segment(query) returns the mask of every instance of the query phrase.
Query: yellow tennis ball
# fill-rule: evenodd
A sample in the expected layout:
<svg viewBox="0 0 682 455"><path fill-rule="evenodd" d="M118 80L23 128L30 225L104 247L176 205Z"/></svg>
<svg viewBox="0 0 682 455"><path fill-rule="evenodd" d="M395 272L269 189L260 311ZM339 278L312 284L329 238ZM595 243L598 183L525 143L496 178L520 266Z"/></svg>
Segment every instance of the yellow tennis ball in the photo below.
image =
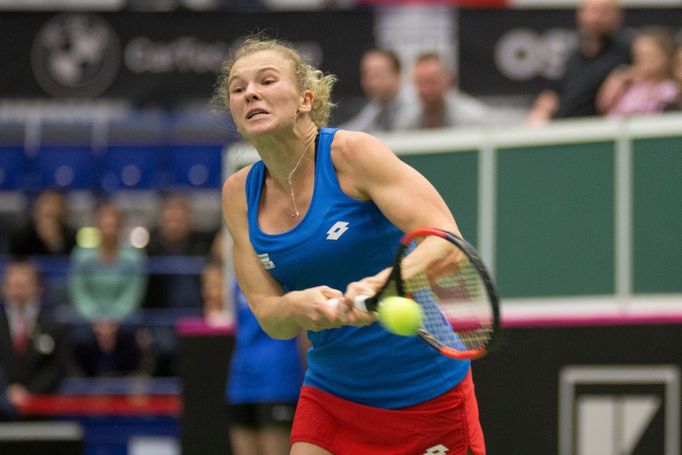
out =
<svg viewBox="0 0 682 455"><path fill-rule="evenodd" d="M420 305L412 299L396 296L391 296L381 300L377 309L380 324L388 331L396 335L409 336L414 336L422 325L423 311Z"/></svg>

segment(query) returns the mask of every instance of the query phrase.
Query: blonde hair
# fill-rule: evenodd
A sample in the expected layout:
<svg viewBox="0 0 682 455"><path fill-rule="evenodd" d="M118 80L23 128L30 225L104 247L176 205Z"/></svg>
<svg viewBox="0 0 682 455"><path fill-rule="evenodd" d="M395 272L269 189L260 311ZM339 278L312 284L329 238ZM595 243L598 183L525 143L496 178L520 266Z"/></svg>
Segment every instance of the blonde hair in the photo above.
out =
<svg viewBox="0 0 682 455"><path fill-rule="evenodd" d="M335 105L331 99L332 88L338 78L332 74L325 74L320 70L304 62L301 56L291 43L273 38L268 38L259 34L248 37L240 47L229 55L224 62L218 80L214 98L221 105L229 110L229 91L227 85L230 73L234 65L239 59L257 52L272 50L277 52L294 63L294 74L297 87L302 92L309 90L314 94L310 116L313 122L319 127L327 125L332 109Z"/></svg>
<svg viewBox="0 0 682 455"><path fill-rule="evenodd" d="M675 42L671 34L669 29L663 26L647 26L640 29L634 39L635 41L639 39L651 39L665 56L667 64L666 71L666 77L671 77L673 73L673 59L675 52Z"/></svg>

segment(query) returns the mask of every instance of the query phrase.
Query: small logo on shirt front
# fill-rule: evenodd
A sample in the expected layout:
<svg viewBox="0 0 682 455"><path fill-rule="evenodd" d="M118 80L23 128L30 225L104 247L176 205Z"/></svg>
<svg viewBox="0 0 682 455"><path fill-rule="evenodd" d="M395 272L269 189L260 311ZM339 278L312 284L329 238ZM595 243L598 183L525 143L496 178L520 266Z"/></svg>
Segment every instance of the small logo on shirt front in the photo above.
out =
<svg viewBox="0 0 682 455"><path fill-rule="evenodd" d="M326 238L328 240L338 240L348 229L349 222L338 221L334 224L327 233L328 234Z"/></svg>
<svg viewBox="0 0 682 455"><path fill-rule="evenodd" d="M259 254L258 257L261 262L266 270L272 269L276 267L274 263L269 257L268 253L262 253L264 254Z"/></svg>

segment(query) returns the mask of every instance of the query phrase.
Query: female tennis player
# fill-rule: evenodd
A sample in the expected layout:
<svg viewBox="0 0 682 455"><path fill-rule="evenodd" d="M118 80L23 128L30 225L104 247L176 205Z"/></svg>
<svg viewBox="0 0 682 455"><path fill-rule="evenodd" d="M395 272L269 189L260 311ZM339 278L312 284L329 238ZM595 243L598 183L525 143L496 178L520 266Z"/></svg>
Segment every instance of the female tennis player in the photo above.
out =
<svg viewBox="0 0 682 455"><path fill-rule="evenodd" d="M248 40L226 60L216 94L228 109L240 134L256 148L262 160L230 176L223 188L224 217L234 240L234 263L238 281L262 328L273 338L293 338L303 327L312 342L291 436L292 455L347 454L400 454L447 453L451 455L485 454L469 362L445 358L414 337L393 336L378 325L372 315L353 308L352 299L358 294L374 295L385 281L402 233L428 225L459 233L455 220L437 191L421 174L399 160L380 140L363 133L324 128L332 106L331 91L335 78L306 64L289 43L257 37ZM417 265L406 262L423 251L436 258L454 254L450 245L435 238L423 242L404 262L404 274ZM330 298L342 298L342 312L327 303Z"/></svg>

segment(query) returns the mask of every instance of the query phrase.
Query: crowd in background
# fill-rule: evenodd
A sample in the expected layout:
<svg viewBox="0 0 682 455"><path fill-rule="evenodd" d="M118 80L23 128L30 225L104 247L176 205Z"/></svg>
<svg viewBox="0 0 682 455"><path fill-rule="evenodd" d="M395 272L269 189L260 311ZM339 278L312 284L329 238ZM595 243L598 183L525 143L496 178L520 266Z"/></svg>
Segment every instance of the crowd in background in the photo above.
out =
<svg viewBox="0 0 682 455"><path fill-rule="evenodd" d="M146 244L135 248L127 239L125 213L111 201L101 201L86 228L78 231L69 223L65 194L49 188L35 197L29 217L10 231L2 284L2 305L0 313L0 385L5 388L0 414L11 415L10 409L21 405L28 393L53 393L58 391L59 380L68 376L94 377L139 375L150 376L171 376L176 374L176 347L173 319L152 323L138 316L146 310L186 310L188 314L202 315L205 300L207 313L224 313L226 309L212 298L210 288L215 286L215 279L202 278L204 264L210 261L222 265L221 230L202 232L193 227L190 202L184 194L170 194L163 199L158 226L149 226L152 235ZM169 258L197 258L198 269L194 271L165 266L150 267L151 260ZM65 260L66 275L52 273L43 265L52 258Z"/></svg>
<svg viewBox="0 0 682 455"><path fill-rule="evenodd" d="M224 325L230 321L221 289L225 290L225 239L220 227L207 232L196 229L190 201L184 194L171 194L164 197L157 224L146 227L150 238L142 245L133 246L127 239L126 213L112 201L101 201L85 224L96 229L77 231L67 216L69 210L63 193L48 189L35 196L26 220L9 233L2 256L7 258L2 281L2 310L0 314L0 418L18 418L17 411L32 393L57 393L61 379L70 376L171 376L176 374L176 342L173 323L150 324L135 318L146 310L186 309L205 315L208 324ZM567 60L564 76L540 92L531 107L521 118L505 115L501 110L459 90L453 64L437 52L423 52L414 59L407 71L394 51L376 48L366 51L358 64L363 100L342 100L334 117L341 128L365 131L396 131L498 124L515 122L539 128L555 119L595 116L616 117L682 110L682 43L675 43L671 30L660 27L647 27L634 31L623 28L623 11L611 0L585 0L577 12L578 45ZM69 258L65 293L54 292L40 264L45 257ZM199 266L190 272L169 266L163 258L197 257Z"/></svg>
<svg viewBox="0 0 682 455"><path fill-rule="evenodd" d="M412 80L405 85L403 65L394 51L385 49L371 49L364 53L359 68L364 105L352 101L341 107L341 127L364 131L399 131L428 128L484 126L522 122L527 125L540 127L555 119L595 116L625 116L658 113L682 108L682 43L675 43L673 31L664 27L654 26L633 30L623 26L624 12L614 0L585 0L577 10L576 21L578 40L577 47L567 58L563 76L541 91L523 118L506 114L500 106L489 105L458 89L456 74L445 57L435 52L424 52L417 56L407 72ZM349 111L356 115L343 117Z"/></svg>

